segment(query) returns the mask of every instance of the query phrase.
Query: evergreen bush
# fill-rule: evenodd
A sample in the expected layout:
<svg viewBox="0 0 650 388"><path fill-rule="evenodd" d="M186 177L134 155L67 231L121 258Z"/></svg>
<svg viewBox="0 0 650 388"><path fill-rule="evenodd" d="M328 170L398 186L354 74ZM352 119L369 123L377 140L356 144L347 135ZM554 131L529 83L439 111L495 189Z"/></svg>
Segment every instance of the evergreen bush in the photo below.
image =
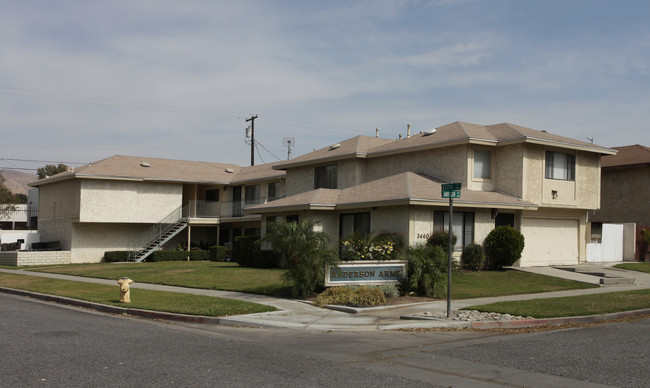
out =
<svg viewBox="0 0 650 388"><path fill-rule="evenodd" d="M449 236L448 232L443 231L439 231L432 234L427 241L427 245L433 246L437 246L442 248L444 252L448 252L449 246ZM457 239L456 235L452 234L452 249L456 245Z"/></svg>
<svg viewBox="0 0 650 388"><path fill-rule="evenodd" d="M224 262L226 260L227 248L224 246L211 246L209 249L209 257L210 261Z"/></svg>
<svg viewBox="0 0 650 388"><path fill-rule="evenodd" d="M386 299L384 293L377 287L372 287L360 286L358 287L333 287L326 290L322 293L314 300L314 304L319 307L327 305L337 305L359 307L365 307L382 305L386 303Z"/></svg>
<svg viewBox="0 0 650 388"><path fill-rule="evenodd" d="M260 248L260 239L256 236L239 236L234 238L232 248L232 260L236 262L241 266L252 267L256 256L259 254Z"/></svg>
<svg viewBox="0 0 650 388"><path fill-rule="evenodd" d="M461 260L463 268L468 269L475 271L482 267L484 259L484 255L482 246L477 244L471 244L465 247L461 256Z"/></svg>
<svg viewBox="0 0 650 388"><path fill-rule="evenodd" d="M508 225L497 227L491 231L485 240L485 253L487 254L491 267L500 268L507 266L512 266L520 257L525 245L524 236L518 231Z"/></svg>

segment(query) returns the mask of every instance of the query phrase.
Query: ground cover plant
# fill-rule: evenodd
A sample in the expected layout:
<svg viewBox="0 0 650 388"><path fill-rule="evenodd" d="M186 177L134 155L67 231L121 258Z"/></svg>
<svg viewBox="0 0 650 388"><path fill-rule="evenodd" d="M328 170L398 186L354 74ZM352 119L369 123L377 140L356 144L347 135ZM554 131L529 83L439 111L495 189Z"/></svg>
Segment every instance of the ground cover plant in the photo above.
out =
<svg viewBox="0 0 650 388"><path fill-rule="evenodd" d="M188 287L271 295L281 294L289 291L290 284L283 285L282 275L284 271L280 269L264 269L241 267L235 263L198 261L174 261L170 262L138 263L114 263L80 264L32 269L36 271L108 279L118 279L122 277L128 277L138 282Z"/></svg>
<svg viewBox="0 0 650 388"><path fill-rule="evenodd" d="M650 289L604 293L557 298L552 298L518 301L500 302L477 306L470 306L465 309L514 315L531 316L537 318L545 318L594 315L625 311L637 310L650 308Z"/></svg>
<svg viewBox="0 0 650 388"><path fill-rule="evenodd" d="M615 265L614 268L617 268L629 270L641 272L650 273L650 262L644 262L642 263L624 263Z"/></svg>
<svg viewBox="0 0 650 388"><path fill-rule="evenodd" d="M72 281L17 274L0 273L0 286L71 298L108 305L123 307L193 315L212 316L216 317L221 316L257 313L275 311L274 307L257 304L238 300L181 293L157 291L131 288L131 303L120 303L120 289L118 285L113 286L100 284Z"/></svg>

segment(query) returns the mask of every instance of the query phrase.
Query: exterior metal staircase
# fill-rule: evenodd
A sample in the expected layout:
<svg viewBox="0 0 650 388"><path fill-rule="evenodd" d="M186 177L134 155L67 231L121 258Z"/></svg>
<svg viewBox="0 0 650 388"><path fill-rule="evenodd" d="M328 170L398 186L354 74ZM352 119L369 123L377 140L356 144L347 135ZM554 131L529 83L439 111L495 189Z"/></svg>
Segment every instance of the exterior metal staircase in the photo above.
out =
<svg viewBox="0 0 650 388"><path fill-rule="evenodd" d="M129 250L128 261L143 262L150 254L159 249L167 242L183 230L188 226L188 218L183 216L183 208L179 206L163 220L153 226L142 235L140 239L133 244Z"/></svg>

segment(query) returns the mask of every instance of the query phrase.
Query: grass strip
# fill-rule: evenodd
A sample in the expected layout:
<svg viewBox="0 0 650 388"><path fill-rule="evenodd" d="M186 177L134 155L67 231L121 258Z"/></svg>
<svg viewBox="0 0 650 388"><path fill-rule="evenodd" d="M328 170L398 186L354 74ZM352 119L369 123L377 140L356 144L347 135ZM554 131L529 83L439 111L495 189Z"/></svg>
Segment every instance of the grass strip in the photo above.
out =
<svg viewBox="0 0 650 388"><path fill-rule="evenodd" d="M452 298L457 299L463 299L526 294L592 288L598 288L598 286L586 283L559 278L514 270L504 270L500 271L490 271L468 272L452 275Z"/></svg>
<svg viewBox="0 0 650 388"><path fill-rule="evenodd" d="M215 317L276 311L274 307L254 303L223 298L181 293L147 290L135 288L131 288L131 298L132 302L127 304L119 302L120 294L119 285L112 286L92 283L71 281L16 274L0 273L0 286L52 295L60 296L114 306L174 313Z"/></svg>
<svg viewBox="0 0 650 388"><path fill-rule="evenodd" d="M499 313L526 316L531 316L537 318L547 318L594 315L643 309L650 309L650 289L604 293L565 297L502 302L467 307L465 310L476 310L484 312L495 312Z"/></svg>
<svg viewBox="0 0 650 388"><path fill-rule="evenodd" d="M644 262L642 263L624 263L615 265L614 268L616 268L635 271L647 273L650 273L650 262Z"/></svg>
<svg viewBox="0 0 650 388"><path fill-rule="evenodd" d="M137 263L113 263L79 264L33 269L35 271L116 280L122 277L128 277L137 282L186 287L240 292L265 295L275 295L289 292L289 287L283 284L281 277L285 270L280 269L264 269L241 267L235 263L231 263L196 261L171 261L169 262Z"/></svg>

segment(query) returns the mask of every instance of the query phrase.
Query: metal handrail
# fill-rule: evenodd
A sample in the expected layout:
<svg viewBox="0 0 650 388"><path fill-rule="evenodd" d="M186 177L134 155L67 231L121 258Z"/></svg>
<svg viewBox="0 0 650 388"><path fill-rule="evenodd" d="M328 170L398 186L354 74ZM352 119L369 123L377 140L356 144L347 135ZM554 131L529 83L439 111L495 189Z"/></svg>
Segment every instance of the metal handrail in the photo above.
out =
<svg viewBox="0 0 650 388"><path fill-rule="evenodd" d="M160 241L165 234L186 220L182 217L183 211L183 207L179 206L161 221L151 227L141 235L141 237L133 244L131 246L129 250L129 260L134 260L139 250L150 245L155 243L156 241Z"/></svg>

